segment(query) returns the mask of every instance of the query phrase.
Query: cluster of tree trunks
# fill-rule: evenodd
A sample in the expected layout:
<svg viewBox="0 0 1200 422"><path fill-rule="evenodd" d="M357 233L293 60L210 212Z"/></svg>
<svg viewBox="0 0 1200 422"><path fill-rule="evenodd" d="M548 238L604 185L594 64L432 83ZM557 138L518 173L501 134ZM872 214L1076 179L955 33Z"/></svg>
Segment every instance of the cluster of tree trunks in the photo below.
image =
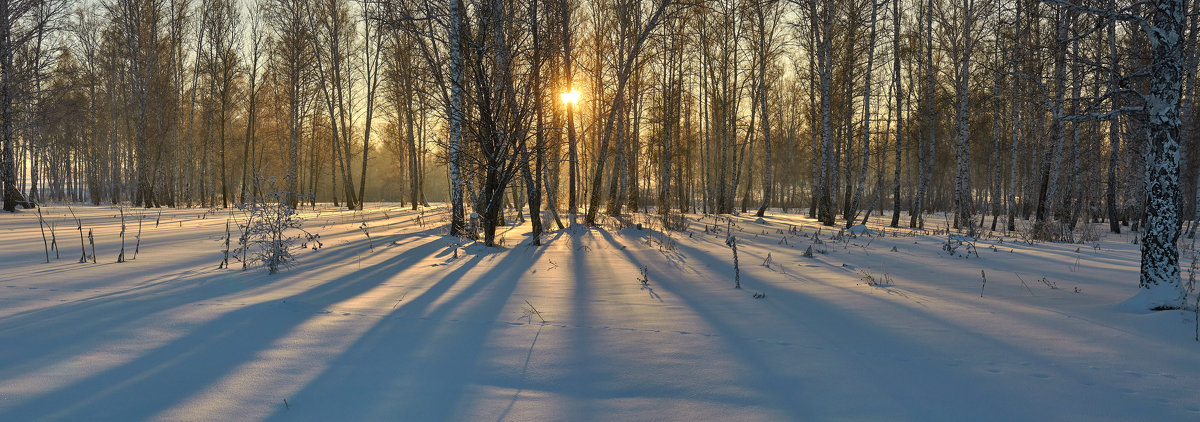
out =
<svg viewBox="0 0 1200 422"><path fill-rule="evenodd" d="M1084 224L1105 221L1114 233L1132 225L1144 247L1142 285L1162 308L1182 306L1177 241L1200 227L1200 148L1195 147L1198 0L1075 3L1069 0L522 0L317 0L101 0L97 9L60 0L0 1L0 177L5 211L52 200L163 206L227 207L267 192L284 192L289 206L327 201L356 210L369 200L392 198L416 208L432 199L451 202L450 235L480 236L491 246L506 216L532 219L532 243L540 243L544 212L561 229L560 210L593 226L607 217L654 209L666 225L683 212L728 213L808 208L809 215L830 226L861 224L890 205L892 227L908 212L908 227L944 224L972 234L984 229L1025 230L1048 240L1072 238ZM579 103L560 101L560 93L583 91ZM926 221L933 212L949 212L948 222Z"/></svg>

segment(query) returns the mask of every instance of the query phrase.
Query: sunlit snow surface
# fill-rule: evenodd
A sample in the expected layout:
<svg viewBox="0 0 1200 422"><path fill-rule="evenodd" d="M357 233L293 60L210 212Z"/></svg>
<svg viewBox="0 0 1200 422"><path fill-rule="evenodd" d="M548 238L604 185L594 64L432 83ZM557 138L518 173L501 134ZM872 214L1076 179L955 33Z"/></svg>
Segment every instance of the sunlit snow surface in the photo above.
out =
<svg viewBox="0 0 1200 422"><path fill-rule="evenodd" d="M1111 235L1098 224L1101 241L1081 244L1023 244L1016 235L979 239L970 258L947 256L944 234L878 227L876 214L864 235L836 240L837 228L822 228L815 246L816 223L799 215L772 212L760 223L747 214L727 221L691 215L689 231L663 233L649 216L607 219L602 227L547 233L542 247L528 247L527 226L500 227L505 247L493 250L447 238L444 206L414 211L390 204L370 204L364 213L325 207L303 210L307 229L322 236L323 249L298 250L294 265L270 277L262 267L218 269L230 210L126 210L126 257L132 259L138 218L143 216L138 257L118 264L120 219L117 208L73 206L86 231L93 229L98 263L80 263L80 235L65 205L43 208L61 252L46 264L36 211L0 216L0 421L63 420L340 420L890 420L939 421L1088 420L1200 420L1200 344L1194 341L1192 312L1131 312L1118 305L1136 292L1139 252L1131 234ZM733 289L732 251L724 244L729 226L737 237L742 289ZM880 282L889 276L892 286L869 286L864 272Z"/></svg>

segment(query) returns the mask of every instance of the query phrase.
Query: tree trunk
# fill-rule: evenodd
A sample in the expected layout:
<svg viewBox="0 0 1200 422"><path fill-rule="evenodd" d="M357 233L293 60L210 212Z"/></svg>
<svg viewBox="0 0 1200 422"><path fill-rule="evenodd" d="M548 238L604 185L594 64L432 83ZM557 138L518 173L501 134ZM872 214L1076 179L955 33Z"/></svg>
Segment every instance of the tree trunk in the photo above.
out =
<svg viewBox="0 0 1200 422"><path fill-rule="evenodd" d="M899 227L901 201L902 138L904 140L904 108L903 103L904 93L901 80L901 36L900 27L901 15L900 0L893 0L893 39L894 43L893 60L893 76L894 80L896 116L895 156L893 190L893 212L890 224L891 227Z"/></svg>
<svg viewBox="0 0 1200 422"><path fill-rule="evenodd" d="M450 236L462 236L464 227L463 182L461 172L461 146L463 131L463 81L464 61L462 49L462 23L464 11L460 0L448 0L450 13L449 25L450 75L450 87L451 93L448 113L449 119L449 130L448 161L450 176L451 222Z"/></svg>
<svg viewBox="0 0 1200 422"><path fill-rule="evenodd" d="M660 0L629 51L624 53L619 66L617 76L617 86L614 92L614 103L604 122L604 132L597 151L601 151L596 158L593 170L592 184L589 194L589 201L585 221L585 225L595 225L600 197L602 178L606 154L602 151L607 151L613 132L614 126L618 117L617 110L623 109L624 101L624 92L630 75L640 54L643 45L650 32L657 26L663 13L671 1L667 0Z"/></svg>
<svg viewBox="0 0 1200 422"><path fill-rule="evenodd" d="M868 41L868 59L863 90L862 133L862 155L861 166L856 188L847 213L845 215L847 228L854 225L859 206L863 193L867 174L869 170L870 146L871 132L870 128L871 118L871 88L876 38L878 9L880 4L872 2L872 8Z"/></svg>
<svg viewBox="0 0 1200 422"><path fill-rule="evenodd" d="M936 142L936 114L934 102L935 91L933 86L936 82L934 70L933 55L933 33L932 29L933 13L933 0L930 0L927 5L925 35L927 41L924 84L924 99L925 103L924 118L924 134L928 139L924 149L924 155L918 164L920 171L918 188L915 197L910 222L910 227L917 228L923 228L923 215L926 196L932 175L933 165L935 159L934 154Z"/></svg>
<svg viewBox="0 0 1200 422"><path fill-rule="evenodd" d="M958 54L959 62L956 71L956 83L957 105L955 114L956 146L955 208L956 212L954 222L955 228L966 227L969 235L974 235L970 173L969 100L969 87L971 67L970 61L973 48L973 41L972 0L963 0L963 13L964 19L962 31L963 44Z"/></svg>
<svg viewBox="0 0 1200 422"><path fill-rule="evenodd" d="M1181 195L1179 187L1180 142L1178 138L1180 127L1180 101L1183 71L1182 38L1186 14L1182 0L1154 0L1153 26L1146 31L1150 41L1154 59L1150 76L1150 91L1146 98L1146 105L1149 116L1149 132L1152 148L1151 161L1147 163L1148 183L1145 210L1146 229L1142 244L1141 269L1138 294L1132 300L1151 310L1178 309L1183 307L1186 298L1180 275L1178 248L1176 242L1180 234L1178 205Z"/></svg>

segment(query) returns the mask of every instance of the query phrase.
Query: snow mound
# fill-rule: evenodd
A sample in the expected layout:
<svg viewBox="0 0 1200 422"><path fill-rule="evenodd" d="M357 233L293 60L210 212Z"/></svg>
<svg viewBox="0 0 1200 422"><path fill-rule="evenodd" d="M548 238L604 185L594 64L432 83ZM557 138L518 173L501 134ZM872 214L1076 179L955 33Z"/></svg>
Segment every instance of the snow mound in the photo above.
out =
<svg viewBox="0 0 1200 422"><path fill-rule="evenodd" d="M1149 313L1155 311L1181 308L1184 301L1184 297L1183 292L1164 287L1153 289L1139 288L1137 294L1121 303L1116 306L1117 310L1124 312L1140 314Z"/></svg>
<svg viewBox="0 0 1200 422"><path fill-rule="evenodd" d="M484 255L499 252L507 249L499 245L492 247L488 247L482 242L475 242L460 249L466 254L477 255Z"/></svg>
<svg viewBox="0 0 1200 422"><path fill-rule="evenodd" d="M870 235L871 234L865 225L859 224L849 228L848 231L856 236L860 236L865 234Z"/></svg>

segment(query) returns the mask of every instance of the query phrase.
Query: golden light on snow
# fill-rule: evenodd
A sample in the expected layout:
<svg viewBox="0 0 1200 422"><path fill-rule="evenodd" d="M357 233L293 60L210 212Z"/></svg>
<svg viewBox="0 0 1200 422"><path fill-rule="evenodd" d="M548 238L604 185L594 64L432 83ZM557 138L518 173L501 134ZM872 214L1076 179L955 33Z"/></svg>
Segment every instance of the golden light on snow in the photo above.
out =
<svg viewBox="0 0 1200 422"><path fill-rule="evenodd" d="M564 104L577 104L580 98L580 93L575 90L571 90L573 91L562 93L561 96Z"/></svg>

